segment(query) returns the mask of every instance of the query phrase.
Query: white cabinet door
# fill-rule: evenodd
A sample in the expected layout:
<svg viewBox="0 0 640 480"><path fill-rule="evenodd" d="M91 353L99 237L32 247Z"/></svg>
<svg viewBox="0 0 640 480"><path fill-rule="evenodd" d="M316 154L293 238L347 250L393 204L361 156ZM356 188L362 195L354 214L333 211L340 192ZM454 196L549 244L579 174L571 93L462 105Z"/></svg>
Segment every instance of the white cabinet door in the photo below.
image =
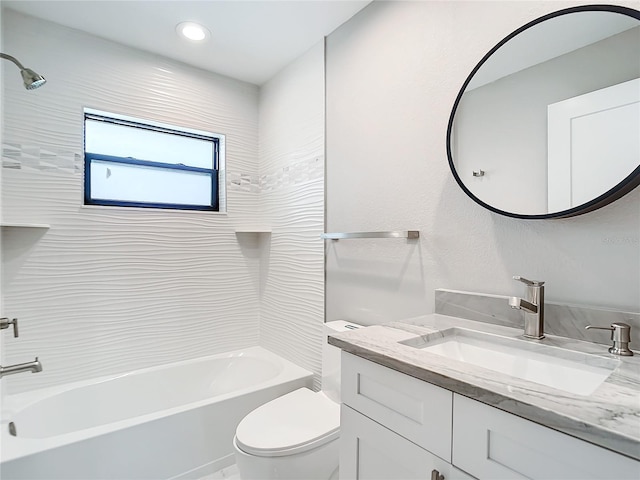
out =
<svg viewBox="0 0 640 480"><path fill-rule="evenodd" d="M343 352L341 365L342 381L342 402L434 454L450 462L451 458L451 434L452 392L356 356Z"/></svg>
<svg viewBox="0 0 640 480"><path fill-rule="evenodd" d="M609 480L640 479L640 462L513 415L454 393L453 436L453 464L482 480L546 479L551 480Z"/></svg>
<svg viewBox="0 0 640 480"><path fill-rule="evenodd" d="M435 477L434 470L446 480L473 480L470 476L459 470L455 469L447 462L421 448L415 444L343 404L341 408L341 419L340 480L430 480Z"/></svg>

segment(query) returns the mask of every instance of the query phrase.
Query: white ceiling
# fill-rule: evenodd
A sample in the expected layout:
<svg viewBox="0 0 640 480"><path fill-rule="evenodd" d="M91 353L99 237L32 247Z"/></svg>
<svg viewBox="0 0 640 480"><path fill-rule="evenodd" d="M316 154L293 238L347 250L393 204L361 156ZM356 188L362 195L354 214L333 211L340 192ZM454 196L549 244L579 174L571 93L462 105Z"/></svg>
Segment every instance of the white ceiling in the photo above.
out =
<svg viewBox="0 0 640 480"><path fill-rule="evenodd" d="M289 63L309 49L367 5L372 0L299 0L295 1L257 0L183 0L1 0L1 6L86 32L133 47L168 57L201 68L258 85L264 83ZM207 27L211 32L211 38L204 44L195 44L179 38L174 28L182 21L194 21Z"/></svg>

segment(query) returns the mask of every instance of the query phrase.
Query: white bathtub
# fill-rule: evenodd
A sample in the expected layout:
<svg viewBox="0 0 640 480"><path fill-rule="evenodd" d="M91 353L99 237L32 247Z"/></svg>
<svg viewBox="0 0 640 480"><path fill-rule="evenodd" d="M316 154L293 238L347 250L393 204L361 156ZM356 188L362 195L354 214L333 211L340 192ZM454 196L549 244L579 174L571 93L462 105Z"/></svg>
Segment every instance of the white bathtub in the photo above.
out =
<svg viewBox="0 0 640 480"><path fill-rule="evenodd" d="M249 412L261 404L295 389L312 384L311 373L258 346L248 349L136 371L123 375L10 396L3 401L0 455L0 476L1 480L24 479L143 479L200 478L233 463L233 437L237 424ZM14 422L18 436L9 436L7 422Z"/></svg>

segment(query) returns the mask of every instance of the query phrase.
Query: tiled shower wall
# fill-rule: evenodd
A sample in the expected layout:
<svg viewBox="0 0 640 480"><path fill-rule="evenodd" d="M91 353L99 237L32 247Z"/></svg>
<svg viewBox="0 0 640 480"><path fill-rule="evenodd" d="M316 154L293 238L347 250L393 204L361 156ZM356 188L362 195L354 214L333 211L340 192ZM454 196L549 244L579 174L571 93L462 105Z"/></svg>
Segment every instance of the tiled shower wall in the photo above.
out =
<svg viewBox="0 0 640 480"><path fill-rule="evenodd" d="M47 77L47 86L27 93L15 71L4 69L3 223L49 223L50 229L3 228L3 314L21 319L20 339L5 338L4 362L13 363L31 360L38 354L45 368L41 374L8 377L6 387L12 393L231 350L259 343L260 296L288 253L266 245L235 232L236 228L266 223L260 192L271 189L281 202L297 201L291 195L278 193L288 188L286 167L296 168L310 160L305 149L303 157L287 155L283 161L259 168L259 88L5 9L3 16L4 49ZM227 213L82 207L82 107L89 107L161 122L226 134ZM270 201L268 206L292 212L297 207ZM303 265L295 284L304 284L307 267ZM278 240L280 224L274 228L273 238ZM319 326L304 327L316 333ZM271 261L264 260L271 247ZM318 262L311 258L311 271Z"/></svg>
<svg viewBox="0 0 640 480"><path fill-rule="evenodd" d="M261 193L266 219L274 229L270 237L263 237L264 265L262 282L260 344L316 373L315 386L319 388L319 374L321 367L321 338L324 313L324 279L323 240L319 237L323 231L324 204L324 44L322 41L260 88L260 173L267 179ZM282 179L275 179L270 172L280 172Z"/></svg>

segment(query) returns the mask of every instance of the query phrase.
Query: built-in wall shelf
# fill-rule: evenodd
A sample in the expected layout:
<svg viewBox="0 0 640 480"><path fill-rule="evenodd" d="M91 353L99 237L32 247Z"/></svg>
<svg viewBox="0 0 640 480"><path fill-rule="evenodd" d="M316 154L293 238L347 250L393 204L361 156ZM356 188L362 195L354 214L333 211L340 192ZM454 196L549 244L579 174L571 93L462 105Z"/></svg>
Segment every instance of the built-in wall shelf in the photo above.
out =
<svg viewBox="0 0 640 480"><path fill-rule="evenodd" d="M243 226L241 227L236 227L235 230L236 239L240 244L254 248L262 244L266 244L271 242L271 236L272 230L270 227L260 226Z"/></svg>
<svg viewBox="0 0 640 480"><path fill-rule="evenodd" d="M6 228L21 228L42 229L49 229L50 225L46 224L24 223L6 223L4 222L0 224L1 228L5 229Z"/></svg>
<svg viewBox="0 0 640 480"><path fill-rule="evenodd" d="M236 227L235 229L235 233L238 234L249 234L268 233L272 233L272 229L270 227L258 226L249 226L247 227Z"/></svg>

